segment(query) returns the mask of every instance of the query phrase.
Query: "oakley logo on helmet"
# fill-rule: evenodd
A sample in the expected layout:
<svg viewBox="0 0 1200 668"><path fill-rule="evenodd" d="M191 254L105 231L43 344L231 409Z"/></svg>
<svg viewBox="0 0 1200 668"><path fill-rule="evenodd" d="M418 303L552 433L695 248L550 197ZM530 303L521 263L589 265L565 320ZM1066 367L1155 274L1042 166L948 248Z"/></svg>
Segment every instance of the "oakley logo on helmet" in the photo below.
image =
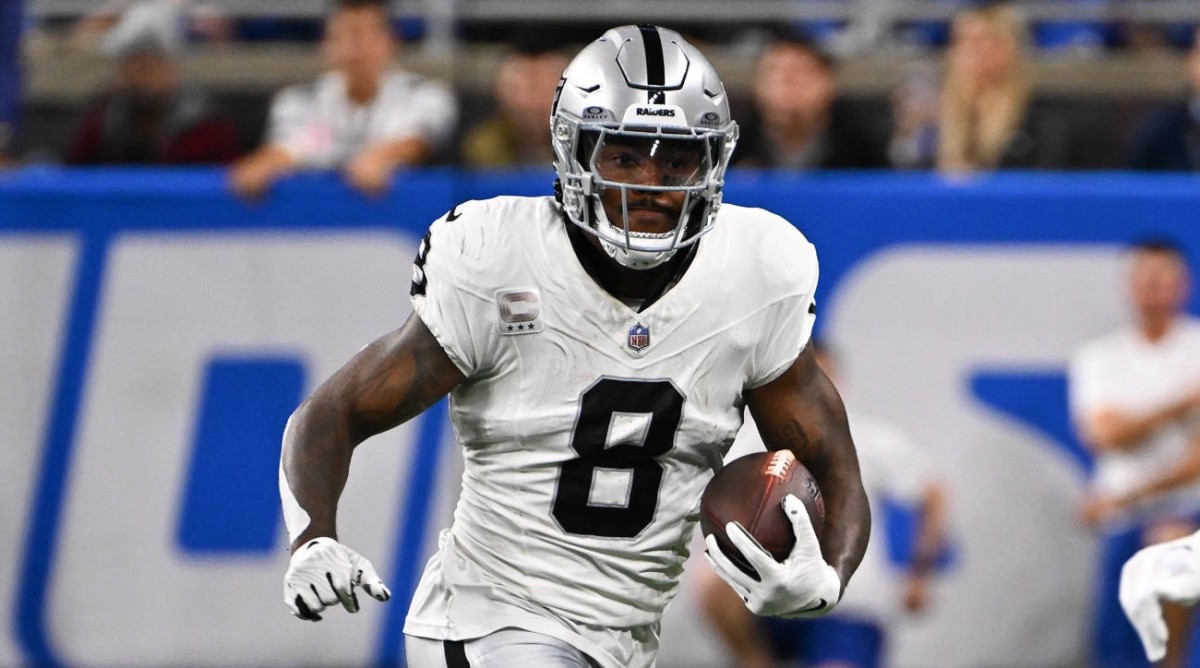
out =
<svg viewBox="0 0 1200 668"><path fill-rule="evenodd" d="M589 106L583 110L582 117L585 120L606 120L611 118L611 114L604 108L597 106Z"/></svg>

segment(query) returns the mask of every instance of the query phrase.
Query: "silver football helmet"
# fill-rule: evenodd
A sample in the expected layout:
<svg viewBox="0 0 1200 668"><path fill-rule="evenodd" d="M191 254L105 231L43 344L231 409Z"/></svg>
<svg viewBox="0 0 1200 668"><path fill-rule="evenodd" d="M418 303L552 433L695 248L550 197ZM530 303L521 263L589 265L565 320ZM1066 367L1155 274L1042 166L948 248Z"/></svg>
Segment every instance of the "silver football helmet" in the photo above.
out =
<svg viewBox="0 0 1200 668"><path fill-rule="evenodd" d="M666 262L679 249L694 243L713 226L721 200L726 169L738 135L737 124L731 119L726 92L714 68L702 54L675 31L648 25L615 27L584 48L567 67L555 95L550 124L561 197L566 216L573 223L597 236L606 252L622 266L643 270ZM683 192L683 208L672 232L648 233L629 230L630 194L664 191ZM622 220L610 221L600 200L601 193L619 188ZM621 146L637 146L632 156L610 157Z"/></svg>

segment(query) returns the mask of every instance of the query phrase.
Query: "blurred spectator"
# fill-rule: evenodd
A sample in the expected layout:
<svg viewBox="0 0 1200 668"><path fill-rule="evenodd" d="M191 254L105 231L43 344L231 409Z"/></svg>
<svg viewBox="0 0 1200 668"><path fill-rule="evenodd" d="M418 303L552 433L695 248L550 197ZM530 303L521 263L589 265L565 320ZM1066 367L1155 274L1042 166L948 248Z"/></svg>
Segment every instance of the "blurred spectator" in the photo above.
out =
<svg viewBox="0 0 1200 668"><path fill-rule="evenodd" d="M169 25L150 20L136 6L116 24L105 39L106 49L118 56L117 77L113 87L85 112L63 159L69 164L212 164L232 161L237 155L236 131L233 123L216 111L207 95L197 89L182 85L174 52L181 44Z"/></svg>
<svg viewBox="0 0 1200 668"><path fill-rule="evenodd" d="M236 165L231 174L231 184L236 193L246 197L261 196L278 177L298 169L342 169L349 184L367 194L378 194L386 190L397 167L425 163L448 141L456 122L457 104L451 91L441 83L391 69L396 46L385 3L378 0L339 0L326 22L323 51L330 70L310 85L288 87L277 95L272 105L267 139L264 145Z"/></svg>
<svg viewBox="0 0 1200 668"><path fill-rule="evenodd" d="M827 616L811 619L758 618L752 615L737 595L704 564L695 569L700 580L704 612L740 668L772 668L797 662L809 668L876 668L887 664L886 642L889 628L903 614L920 613L930 604L930 579L939 554L944 546L945 492L925 454L899 428L849 409L850 425L873 518L870 541L866 554L837 607ZM885 500L913 509L916 518L911 563L901 570L890 564L884 508ZM765 448L752 421L747 419L725 461ZM815 349L820 367L836 383L838 379L835 359L819 342Z"/></svg>
<svg viewBox="0 0 1200 668"><path fill-rule="evenodd" d="M471 167L550 166L553 159L548 120L556 87L568 62L566 56L544 44L526 42L517 44L513 53L509 54L500 65L496 75L493 93L497 109L490 117L476 124L468 130L461 144L461 157L464 164Z"/></svg>
<svg viewBox="0 0 1200 668"><path fill-rule="evenodd" d="M18 2L0 3L0 168L15 164L17 136L20 108L20 67L19 48L22 20L22 3Z"/></svg>
<svg viewBox="0 0 1200 668"><path fill-rule="evenodd" d="M1095 601L1092 664L1099 667L1147 666L1138 637L1121 610L1118 599L1120 568L1142 546L1187 535L1196 529L1200 509L1200 322L1185 313L1190 287L1190 271L1182 251L1171 241L1149 241L1134 246L1129 254L1128 297L1133 314L1133 325L1086 344L1072 359L1069 372L1071 413L1081 441L1090 448L1097 461L1082 519L1101 532L1102 544L1098 574L1100 581ZM1188 634L1183 632L1188 622L1186 610L1175 609L1166 616L1172 642L1168 647L1168 665L1177 666Z"/></svg>
<svg viewBox="0 0 1200 668"><path fill-rule="evenodd" d="M947 70L940 103L938 169L949 174L1001 168L1031 168L1054 169L1097 167L1105 160L1094 149L1105 144L1102 138L1088 136L1100 131L1085 121L1084 115L1033 97L1028 71L1027 52L1028 37L1023 20L1015 8L1006 4L990 4L960 12L954 19L951 28L951 41L947 54Z"/></svg>
<svg viewBox="0 0 1200 668"><path fill-rule="evenodd" d="M1135 142L1128 160L1128 165L1131 169L1170 171L1195 171L1200 169L1200 29L1186 58L1186 68L1191 91L1187 100L1157 111L1148 117L1143 126L1136 134Z"/></svg>
<svg viewBox="0 0 1200 668"><path fill-rule="evenodd" d="M875 128L838 97L834 62L827 54L808 41L794 37L784 37L769 45L758 59L753 80L753 95L756 117L746 124L733 159L740 165L791 169L879 168L887 165L885 142L882 130Z"/></svg>

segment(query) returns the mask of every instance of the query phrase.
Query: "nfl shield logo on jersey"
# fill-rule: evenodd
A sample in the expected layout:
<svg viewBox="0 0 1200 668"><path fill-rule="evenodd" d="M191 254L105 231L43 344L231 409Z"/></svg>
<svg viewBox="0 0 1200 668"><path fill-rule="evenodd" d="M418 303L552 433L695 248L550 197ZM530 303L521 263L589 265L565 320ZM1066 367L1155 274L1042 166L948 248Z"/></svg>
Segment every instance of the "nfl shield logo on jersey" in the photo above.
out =
<svg viewBox="0 0 1200 668"><path fill-rule="evenodd" d="M628 346L635 351L641 351L646 349L650 344L650 331L648 327L644 326L639 322L630 328L628 332Z"/></svg>

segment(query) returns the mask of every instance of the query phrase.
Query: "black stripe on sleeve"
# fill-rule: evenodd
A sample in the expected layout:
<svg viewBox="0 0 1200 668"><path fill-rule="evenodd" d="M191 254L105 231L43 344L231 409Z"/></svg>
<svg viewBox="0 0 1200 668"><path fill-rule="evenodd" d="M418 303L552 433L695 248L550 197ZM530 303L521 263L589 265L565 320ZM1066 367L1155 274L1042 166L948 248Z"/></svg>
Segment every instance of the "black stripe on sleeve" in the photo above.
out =
<svg viewBox="0 0 1200 668"><path fill-rule="evenodd" d="M413 272L412 281L410 289L410 296L425 295L427 286L427 278L424 271L427 256L430 248L432 227L426 233L418 249L418 253L413 264ZM452 208L451 213L455 213Z"/></svg>

